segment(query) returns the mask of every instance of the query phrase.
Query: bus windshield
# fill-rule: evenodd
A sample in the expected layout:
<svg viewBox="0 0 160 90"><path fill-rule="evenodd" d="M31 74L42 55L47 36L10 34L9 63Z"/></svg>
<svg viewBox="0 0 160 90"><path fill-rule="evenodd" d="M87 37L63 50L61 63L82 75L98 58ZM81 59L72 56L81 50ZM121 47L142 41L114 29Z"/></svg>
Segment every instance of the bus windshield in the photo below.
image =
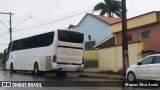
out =
<svg viewBox="0 0 160 90"><path fill-rule="evenodd" d="M84 37L85 36L81 33L73 31L62 30L58 30L58 39L61 41L67 42L78 43L83 43Z"/></svg>

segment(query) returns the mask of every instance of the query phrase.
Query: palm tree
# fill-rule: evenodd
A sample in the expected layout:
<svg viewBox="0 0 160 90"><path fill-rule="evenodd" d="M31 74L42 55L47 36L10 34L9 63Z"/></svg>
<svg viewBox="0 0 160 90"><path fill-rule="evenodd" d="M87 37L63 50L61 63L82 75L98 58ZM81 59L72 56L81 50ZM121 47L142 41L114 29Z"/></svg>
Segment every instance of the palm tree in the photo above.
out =
<svg viewBox="0 0 160 90"><path fill-rule="evenodd" d="M110 17L114 17L114 15L115 15L121 18L122 16L122 5L121 1L113 0L104 0L104 2L101 2L97 4L94 8L94 11L92 12L96 11L100 11L100 15L103 15L108 14L106 15Z"/></svg>

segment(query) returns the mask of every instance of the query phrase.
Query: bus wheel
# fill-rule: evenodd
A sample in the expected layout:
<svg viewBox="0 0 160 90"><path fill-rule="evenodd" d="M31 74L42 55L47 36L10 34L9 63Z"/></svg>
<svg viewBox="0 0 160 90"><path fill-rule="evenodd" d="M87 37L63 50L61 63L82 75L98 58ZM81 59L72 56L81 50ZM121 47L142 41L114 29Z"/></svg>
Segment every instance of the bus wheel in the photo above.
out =
<svg viewBox="0 0 160 90"><path fill-rule="evenodd" d="M14 67L12 62L10 65L10 71L11 73L15 73Z"/></svg>
<svg viewBox="0 0 160 90"><path fill-rule="evenodd" d="M60 72L56 72L56 76L59 77L66 77L67 76L66 72L62 72L58 71Z"/></svg>
<svg viewBox="0 0 160 90"><path fill-rule="evenodd" d="M39 73L39 68L38 63L35 63L34 68L34 72L33 70L34 75L38 75Z"/></svg>

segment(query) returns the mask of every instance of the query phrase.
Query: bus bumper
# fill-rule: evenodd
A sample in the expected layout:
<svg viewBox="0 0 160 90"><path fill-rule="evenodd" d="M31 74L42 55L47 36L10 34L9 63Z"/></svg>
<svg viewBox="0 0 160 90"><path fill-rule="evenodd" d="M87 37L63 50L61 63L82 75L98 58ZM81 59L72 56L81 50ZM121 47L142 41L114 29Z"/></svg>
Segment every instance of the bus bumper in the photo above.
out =
<svg viewBox="0 0 160 90"><path fill-rule="evenodd" d="M66 71L70 72L77 71L83 71L84 68L82 63L82 65L70 65L58 64L54 63L56 64L53 64L53 70L60 71Z"/></svg>

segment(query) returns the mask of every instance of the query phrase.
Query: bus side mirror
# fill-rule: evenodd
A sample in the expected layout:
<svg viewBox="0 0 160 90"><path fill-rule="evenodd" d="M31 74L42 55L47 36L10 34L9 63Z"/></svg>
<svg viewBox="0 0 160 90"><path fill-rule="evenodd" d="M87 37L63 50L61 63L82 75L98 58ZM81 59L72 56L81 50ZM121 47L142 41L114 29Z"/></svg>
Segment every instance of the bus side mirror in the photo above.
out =
<svg viewBox="0 0 160 90"><path fill-rule="evenodd" d="M3 53L5 56L7 53L7 48L6 48Z"/></svg>

